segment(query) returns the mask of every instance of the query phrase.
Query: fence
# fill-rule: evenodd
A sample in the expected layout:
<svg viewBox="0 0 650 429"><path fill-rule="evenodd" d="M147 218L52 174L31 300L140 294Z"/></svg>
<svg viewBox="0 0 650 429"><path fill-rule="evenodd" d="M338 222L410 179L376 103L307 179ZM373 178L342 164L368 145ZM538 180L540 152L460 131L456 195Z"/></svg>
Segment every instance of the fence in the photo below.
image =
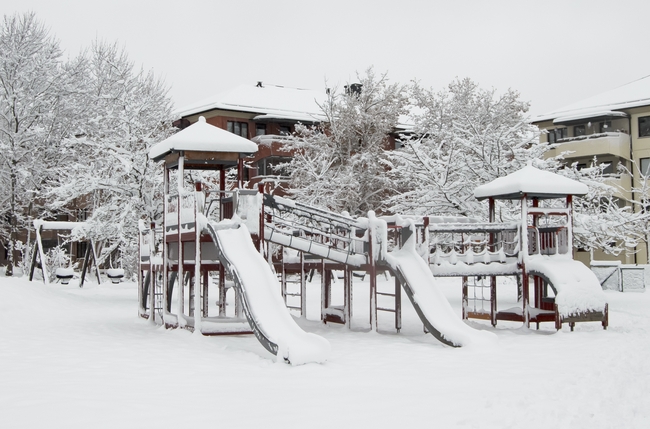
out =
<svg viewBox="0 0 650 429"><path fill-rule="evenodd" d="M644 291L646 287L646 277L649 265L622 264L608 261L592 261L591 265L591 269L596 275L604 290L615 290L623 292L628 291Z"/></svg>

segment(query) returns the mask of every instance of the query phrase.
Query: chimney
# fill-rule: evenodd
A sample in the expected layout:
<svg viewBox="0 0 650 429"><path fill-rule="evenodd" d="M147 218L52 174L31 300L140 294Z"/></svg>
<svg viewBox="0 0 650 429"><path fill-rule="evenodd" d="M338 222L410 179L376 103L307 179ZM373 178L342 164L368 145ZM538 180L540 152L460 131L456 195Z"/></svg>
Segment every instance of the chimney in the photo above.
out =
<svg viewBox="0 0 650 429"><path fill-rule="evenodd" d="M362 84L356 83L354 83L350 85L345 85L344 87L346 95L354 95L358 96L361 94L362 88Z"/></svg>

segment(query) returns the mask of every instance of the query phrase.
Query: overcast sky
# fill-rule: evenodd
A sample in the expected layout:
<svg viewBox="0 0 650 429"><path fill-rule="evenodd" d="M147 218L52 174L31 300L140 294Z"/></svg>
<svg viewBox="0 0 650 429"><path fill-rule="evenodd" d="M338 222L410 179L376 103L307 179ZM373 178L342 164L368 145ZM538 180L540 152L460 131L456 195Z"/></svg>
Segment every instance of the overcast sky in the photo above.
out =
<svg viewBox="0 0 650 429"><path fill-rule="evenodd" d="M33 10L58 39L68 55L75 55L97 38L123 44L134 62L164 78L176 107L180 108L242 83L254 84L258 81L286 86L317 89L340 86L355 80L356 73L373 66L376 72L387 72L390 80L405 83L417 78L425 86L442 89L456 77L469 77L484 87L503 91L511 87L520 92L522 99L531 101L531 114L541 114L650 74L649 35L650 0L395 0L320 0L176 0L0 0L4 15Z"/></svg>

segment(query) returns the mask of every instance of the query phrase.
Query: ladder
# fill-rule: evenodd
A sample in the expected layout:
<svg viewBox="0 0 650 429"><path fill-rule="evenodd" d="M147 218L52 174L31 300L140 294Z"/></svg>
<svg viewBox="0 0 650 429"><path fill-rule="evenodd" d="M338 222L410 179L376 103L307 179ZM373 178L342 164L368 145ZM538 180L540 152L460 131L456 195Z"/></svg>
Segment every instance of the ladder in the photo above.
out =
<svg viewBox="0 0 650 429"><path fill-rule="evenodd" d="M490 320L494 327L496 323L496 278L493 276L462 276L462 318L466 320L471 317L486 320Z"/></svg>
<svg viewBox="0 0 650 429"><path fill-rule="evenodd" d="M402 327L401 308L401 286L398 280L395 278L394 290L389 292L385 292L375 289L375 293L376 311L380 311L394 313L394 324L396 332L399 333ZM393 308L389 308L386 301L392 299L393 303ZM388 297L388 299L384 299L380 301L381 297ZM376 316L374 320L377 320ZM385 306L382 305L383 302Z"/></svg>
<svg viewBox="0 0 650 429"><path fill-rule="evenodd" d="M290 279L286 271L284 262L281 265L281 271L277 274L281 285L282 298L283 297L285 304L290 310L295 310L299 311L301 317L306 317L306 274L304 264L304 256L303 252L299 252L300 258L300 271L298 275L298 279ZM296 303L297 300L299 304Z"/></svg>

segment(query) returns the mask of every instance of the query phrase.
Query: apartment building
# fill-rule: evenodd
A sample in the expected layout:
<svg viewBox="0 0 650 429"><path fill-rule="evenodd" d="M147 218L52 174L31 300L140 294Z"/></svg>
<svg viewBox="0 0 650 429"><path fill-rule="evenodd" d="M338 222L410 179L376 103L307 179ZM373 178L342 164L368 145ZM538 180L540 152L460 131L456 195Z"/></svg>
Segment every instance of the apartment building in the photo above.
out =
<svg viewBox="0 0 650 429"><path fill-rule="evenodd" d="M243 179L253 184L261 180L281 177L282 173L276 165L288 159L292 155L283 147L284 138L294 132L296 124L301 123L307 125L317 124L325 120L321 107L327 100L326 90L320 91L264 84L262 81L254 85L241 85L189 106L180 109L176 113L180 119L174 124L179 128L184 128L197 121L200 116L206 117L206 122L251 140L258 144L258 151L254 158L246 161L247 167Z"/></svg>
<svg viewBox="0 0 650 429"><path fill-rule="evenodd" d="M608 164L605 172L608 176L608 182L620 188L621 200L639 198L631 190L640 183L640 171L645 175L650 175L650 75L638 80L539 116L532 122L543 131L540 138L542 142L555 143L557 146L546 154L550 157L565 152L570 152L565 157L568 163L577 163L579 167L589 167L592 163L595 156L599 162ZM594 259L601 260L619 259L623 264L644 263L647 259L645 245L640 245L636 250L615 258L602 252L595 252ZM589 252L577 252L576 258L588 264L590 256ZM617 169L618 164L624 164L633 175L618 174ZM632 161L639 167L633 168Z"/></svg>

